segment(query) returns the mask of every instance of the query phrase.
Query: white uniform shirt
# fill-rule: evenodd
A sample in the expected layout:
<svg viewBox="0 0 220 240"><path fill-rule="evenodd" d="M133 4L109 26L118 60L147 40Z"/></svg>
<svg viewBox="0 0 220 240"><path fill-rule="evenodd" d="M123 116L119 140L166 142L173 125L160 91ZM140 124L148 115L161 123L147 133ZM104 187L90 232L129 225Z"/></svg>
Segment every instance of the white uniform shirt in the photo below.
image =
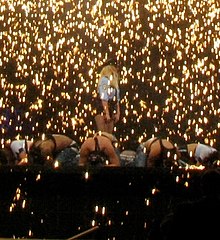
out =
<svg viewBox="0 0 220 240"><path fill-rule="evenodd" d="M119 100L120 102L120 93L118 88L116 92L116 89L112 88L110 85L110 80L106 77L102 77L100 84L98 89L99 93L101 99L107 101L112 100L115 96L118 102Z"/></svg>
<svg viewBox="0 0 220 240"><path fill-rule="evenodd" d="M27 153L28 149L26 149L26 147L29 148L29 146L32 142L31 141L27 141L26 145L25 142L25 140L15 140L11 142L10 146L13 153L16 159L20 158L19 157L19 155L22 151L23 152Z"/></svg>
<svg viewBox="0 0 220 240"><path fill-rule="evenodd" d="M202 162L206 159L213 153L217 151L216 149L210 146L203 144L198 144L197 148L196 146L195 156L194 156L196 161Z"/></svg>

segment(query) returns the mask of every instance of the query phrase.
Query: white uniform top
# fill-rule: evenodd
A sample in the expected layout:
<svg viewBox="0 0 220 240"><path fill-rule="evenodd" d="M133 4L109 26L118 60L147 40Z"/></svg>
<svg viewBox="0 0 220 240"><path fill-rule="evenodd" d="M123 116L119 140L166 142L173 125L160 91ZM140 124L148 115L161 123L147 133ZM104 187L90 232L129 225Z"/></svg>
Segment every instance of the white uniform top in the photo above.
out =
<svg viewBox="0 0 220 240"><path fill-rule="evenodd" d="M15 140L11 142L10 147L16 159L20 158L19 157L19 154L22 152L28 153L27 152L29 149L29 147L32 142L30 141L28 141L26 142L27 146L25 146L25 141L27 140ZM25 148L27 147L28 149Z"/></svg>
<svg viewBox="0 0 220 240"><path fill-rule="evenodd" d="M198 144L196 148L195 155L194 154L195 159L197 162L200 161L202 162L209 157L212 153L216 152L218 151L214 148L208 145L202 144Z"/></svg>
<svg viewBox="0 0 220 240"><path fill-rule="evenodd" d="M110 84L110 80L106 77L102 77L100 84L98 89L99 93L101 99L107 101L112 100L115 96L117 100L119 103L120 99L120 91L118 88L117 90L111 87Z"/></svg>

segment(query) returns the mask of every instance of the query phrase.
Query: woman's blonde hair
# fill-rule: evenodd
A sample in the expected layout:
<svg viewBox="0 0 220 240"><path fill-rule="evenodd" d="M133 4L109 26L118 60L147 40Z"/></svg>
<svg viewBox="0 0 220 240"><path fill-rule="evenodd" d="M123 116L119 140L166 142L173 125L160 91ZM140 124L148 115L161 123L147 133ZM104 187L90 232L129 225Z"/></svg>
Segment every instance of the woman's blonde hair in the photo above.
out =
<svg viewBox="0 0 220 240"><path fill-rule="evenodd" d="M99 85L102 78L102 77L106 77L109 78L110 82L110 86L115 88L118 89L119 87L118 80L119 82L119 75L116 67L112 65L108 65L104 67L103 68L100 73L100 76L98 85Z"/></svg>

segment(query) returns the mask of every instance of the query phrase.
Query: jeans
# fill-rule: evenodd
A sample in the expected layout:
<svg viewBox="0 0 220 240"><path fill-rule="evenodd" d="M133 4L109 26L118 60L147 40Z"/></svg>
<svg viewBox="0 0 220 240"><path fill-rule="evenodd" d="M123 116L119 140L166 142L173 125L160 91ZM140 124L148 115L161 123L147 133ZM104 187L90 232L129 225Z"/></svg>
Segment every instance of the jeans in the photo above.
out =
<svg viewBox="0 0 220 240"><path fill-rule="evenodd" d="M135 160L135 166L138 167L144 167L146 166L146 162L147 158L145 153L143 151L143 147L141 146L139 146L136 152L136 156L134 162Z"/></svg>

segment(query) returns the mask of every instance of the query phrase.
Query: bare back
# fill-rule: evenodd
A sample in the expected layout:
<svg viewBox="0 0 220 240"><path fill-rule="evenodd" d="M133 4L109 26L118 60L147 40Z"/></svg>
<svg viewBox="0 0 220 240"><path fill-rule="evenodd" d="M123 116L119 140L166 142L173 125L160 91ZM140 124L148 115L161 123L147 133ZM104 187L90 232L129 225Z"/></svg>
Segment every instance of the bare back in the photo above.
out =
<svg viewBox="0 0 220 240"><path fill-rule="evenodd" d="M111 142L107 137L103 136L96 136L100 149L108 158L110 163L108 166L118 166L120 165L120 161ZM88 159L90 153L95 151L96 147L95 139L92 137L85 140L85 141L82 145L80 151L80 156L79 165L83 166L84 165L87 163Z"/></svg>

